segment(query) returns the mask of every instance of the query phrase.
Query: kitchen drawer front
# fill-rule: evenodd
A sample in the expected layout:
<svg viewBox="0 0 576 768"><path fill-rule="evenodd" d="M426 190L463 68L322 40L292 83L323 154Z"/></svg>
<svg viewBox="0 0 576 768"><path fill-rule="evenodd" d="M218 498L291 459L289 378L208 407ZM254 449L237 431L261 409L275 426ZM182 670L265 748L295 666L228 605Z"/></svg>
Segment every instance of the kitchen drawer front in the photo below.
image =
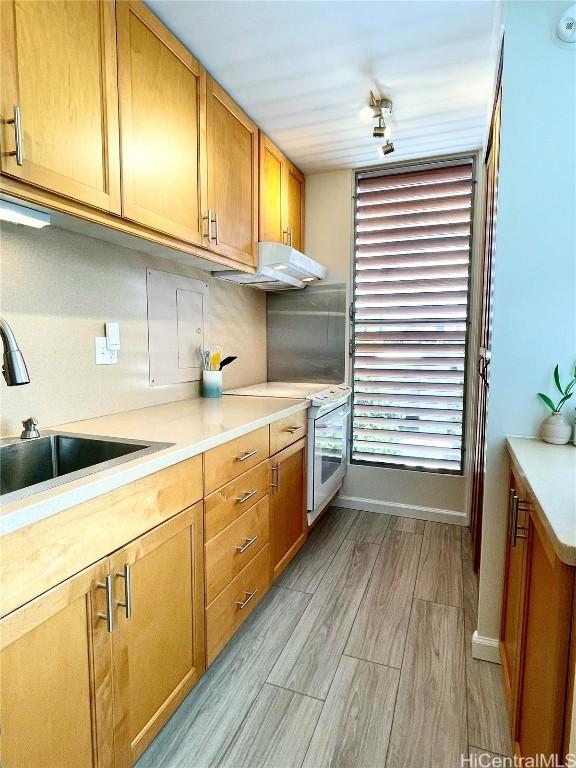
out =
<svg viewBox="0 0 576 768"><path fill-rule="evenodd" d="M236 478L268 457L269 453L269 427L266 426L223 444L206 452L204 456L204 487L205 495L209 494L231 480Z"/></svg>
<svg viewBox="0 0 576 768"><path fill-rule="evenodd" d="M268 544L241 572L231 583L206 609L206 645L207 665L211 664L221 650L243 622L251 613L268 589L270 580L270 548Z"/></svg>
<svg viewBox="0 0 576 768"><path fill-rule="evenodd" d="M205 545L206 589L206 603L210 604L231 581L235 578L269 541L269 497L266 496L237 519L217 536Z"/></svg>
<svg viewBox="0 0 576 768"><path fill-rule="evenodd" d="M211 494L205 500L205 515L204 536L206 543L244 513L267 494L269 489L269 468L268 461L263 461L255 467Z"/></svg>
<svg viewBox="0 0 576 768"><path fill-rule="evenodd" d="M307 410L304 410L292 416L287 417L270 425L270 455L273 455L303 437L307 434Z"/></svg>

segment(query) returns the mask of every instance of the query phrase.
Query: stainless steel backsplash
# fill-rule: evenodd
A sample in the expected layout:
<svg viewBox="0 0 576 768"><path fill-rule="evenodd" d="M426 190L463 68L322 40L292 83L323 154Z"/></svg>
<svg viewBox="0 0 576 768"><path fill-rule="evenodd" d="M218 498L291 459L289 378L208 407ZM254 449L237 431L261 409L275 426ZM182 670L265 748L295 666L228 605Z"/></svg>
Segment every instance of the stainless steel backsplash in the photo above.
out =
<svg viewBox="0 0 576 768"><path fill-rule="evenodd" d="M346 286L342 284L310 286L305 289L267 294L267 343L268 381L292 381L330 383L341 383L345 376L345 345L347 314L346 299Z"/></svg>

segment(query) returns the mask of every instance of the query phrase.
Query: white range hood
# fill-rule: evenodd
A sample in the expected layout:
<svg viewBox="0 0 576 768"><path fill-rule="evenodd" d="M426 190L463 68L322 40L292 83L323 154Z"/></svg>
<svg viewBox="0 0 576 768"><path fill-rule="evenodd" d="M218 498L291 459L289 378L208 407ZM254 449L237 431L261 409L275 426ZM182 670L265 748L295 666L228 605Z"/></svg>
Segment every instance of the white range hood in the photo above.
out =
<svg viewBox="0 0 576 768"><path fill-rule="evenodd" d="M305 288L307 284L326 277L326 268L288 245L271 242L260 242L259 247L259 262L257 271L254 275L234 270L214 271L213 276L220 279L269 291L274 291Z"/></svg>

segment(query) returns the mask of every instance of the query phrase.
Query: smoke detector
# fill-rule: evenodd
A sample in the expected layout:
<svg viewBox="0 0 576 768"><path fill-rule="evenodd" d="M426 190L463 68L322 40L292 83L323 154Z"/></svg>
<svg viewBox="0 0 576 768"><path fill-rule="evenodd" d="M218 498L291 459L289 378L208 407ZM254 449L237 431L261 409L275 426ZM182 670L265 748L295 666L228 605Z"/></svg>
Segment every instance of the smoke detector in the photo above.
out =
<svg viewBox="0 0 576 768"><path fill-rule="evenodd" d="M556 28L556 36L561 43L567 46L573 46L576 50L576 3L564 11L557 21Z"/></svg>

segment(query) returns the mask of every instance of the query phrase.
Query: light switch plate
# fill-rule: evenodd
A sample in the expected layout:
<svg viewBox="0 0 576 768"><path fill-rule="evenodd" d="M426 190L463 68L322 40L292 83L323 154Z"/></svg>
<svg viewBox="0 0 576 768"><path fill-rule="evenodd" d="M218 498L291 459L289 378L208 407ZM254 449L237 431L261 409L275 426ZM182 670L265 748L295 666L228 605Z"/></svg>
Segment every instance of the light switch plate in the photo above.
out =
<svg viewBox="0 0 576 768"><path fill-rule="evenodd" d="M116 350L110 351L107 346L107 338L105 337L95 337L95 359L96 365L108 365L117 364L118 360L118 354Z"/></svg>

